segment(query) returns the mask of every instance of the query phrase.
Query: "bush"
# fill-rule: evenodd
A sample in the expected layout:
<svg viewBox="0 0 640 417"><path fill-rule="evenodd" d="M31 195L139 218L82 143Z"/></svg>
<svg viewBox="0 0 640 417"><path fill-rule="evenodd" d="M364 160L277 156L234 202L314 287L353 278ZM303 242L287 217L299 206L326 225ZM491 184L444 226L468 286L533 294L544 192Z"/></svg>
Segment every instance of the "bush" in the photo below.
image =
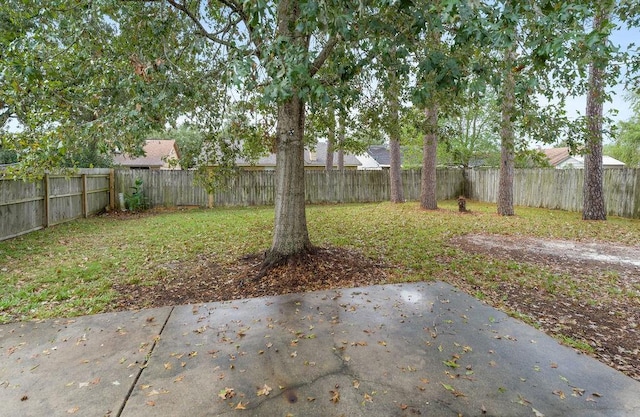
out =
<svg viewBox="0 0 640 417"><path fill-rule="evenodd" d="M133 212L142 211L148 209L148 204L144 195L142 187L143 183L142 179L138 178L135 182L134 186L132 186L133 192L125 195L125 205L127 209Z"/></svg>

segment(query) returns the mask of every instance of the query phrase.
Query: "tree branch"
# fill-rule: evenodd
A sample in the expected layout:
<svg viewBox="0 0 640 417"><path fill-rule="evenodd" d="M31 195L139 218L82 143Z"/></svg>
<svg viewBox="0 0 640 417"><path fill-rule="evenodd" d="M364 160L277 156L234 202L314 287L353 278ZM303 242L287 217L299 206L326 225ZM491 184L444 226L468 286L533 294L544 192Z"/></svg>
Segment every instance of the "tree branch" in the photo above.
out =
<svg viewBox="0 0 640 417"><path fill-rule="evenodd" d="M181 4L174 0L167 0L168 3L176 9L184 13L196 26L201 35L212 41L231 48L236 48L233 44L207 31L206 29L194 13L188 9L184 3Z"/></svg>
<svg viewBox="0 0 640 417"><path fill-rule="evenodd" d="M322 66L326 60L329 56L333 49L338 43L341 39L340 35L335 35L330 37L330 38L322 50L318 55L311 65L309 71L311 78L315 75Z"/></svg>

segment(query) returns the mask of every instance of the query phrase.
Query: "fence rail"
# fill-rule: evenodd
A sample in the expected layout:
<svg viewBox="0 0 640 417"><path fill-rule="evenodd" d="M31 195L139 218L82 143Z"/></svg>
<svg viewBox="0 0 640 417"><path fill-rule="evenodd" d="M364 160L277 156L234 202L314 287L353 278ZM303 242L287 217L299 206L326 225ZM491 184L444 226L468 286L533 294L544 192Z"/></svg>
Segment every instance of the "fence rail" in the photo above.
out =
<svg viewBox="0 0 640 417"><path fill-rule="evenodd" d="M38 182L14 181L0 177L0 241L46 227L98 212L108 206L113 208L120 205L115 193L130 194L137 178L142 180L143 193L150 206L231 206L272 205L275 199L275 176L273 171L244 171L209 194L204 186L198 185L193 171L116 170L93 169L82 170L69 176L50 174ZM575 211L582 210L583 171L576 169L561 170L549 169L525 169L515 171L514 186L514 203L518 205ZM311 203L342 203L387 201L390 197L389 171L355 171L309 171L305 173L306 202ZM497 201L499 169L437 169L437 196L438 200L453 199L463 195L474 200L493 203ZM604 169L604 191L608 214L631 218L640 218L640 169ZM418 201L420 194L421 170L402 171L405 199Z"/></svg>
<svg viewBox="0 0 640 417"><path fill-rule="evenodd" d="M5 178L0 174L0 240L6 239L57 224L94 214L109 206L112 200L110 186L113 182L111 169L82 169L68 175L48 173L41 180L33 182L17 181Z"/></svg>

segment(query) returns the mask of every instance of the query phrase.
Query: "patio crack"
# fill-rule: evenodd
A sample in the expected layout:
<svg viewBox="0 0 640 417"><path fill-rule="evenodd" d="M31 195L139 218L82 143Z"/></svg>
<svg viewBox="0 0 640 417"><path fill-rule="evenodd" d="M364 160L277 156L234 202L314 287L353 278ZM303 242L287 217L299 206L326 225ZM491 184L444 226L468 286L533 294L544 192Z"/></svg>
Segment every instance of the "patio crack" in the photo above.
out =
<svg viewBox="0 0 640 417"><path fill-rule="evenodd" d="M149 351L145 356L145 358L138 371L118 411L115 415L115 417L121 417L122 414L143 372L146 368L160 339L173 312L175 307L172 306L158 334L154 337L153 342Z"/></svg>

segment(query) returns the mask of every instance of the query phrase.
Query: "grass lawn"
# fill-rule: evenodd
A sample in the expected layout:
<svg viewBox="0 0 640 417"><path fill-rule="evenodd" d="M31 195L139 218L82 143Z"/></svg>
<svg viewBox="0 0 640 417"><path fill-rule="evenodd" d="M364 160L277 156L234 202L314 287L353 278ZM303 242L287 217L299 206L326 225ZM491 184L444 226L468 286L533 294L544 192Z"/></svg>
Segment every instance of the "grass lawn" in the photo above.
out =
<svg viewBox="0 0 640 417"><path fill-rule="evenodd" d="M0 243L0 322L91 314L107 311L115 294L111 287L115 283L151 285L170 271L170 266L194 260L199 256L211 257L221 264L232 263L242 255L264 251L270 246L273 223L273 207L178 211L128 218L104 216L80 220L36 232ZM367 255L402 267L394 277L398 281L433 280L452 281L452 277L472 282L478 289L476 296L481 297L498 283L505 280L542 288L558 294L575 295L576 286L569 276L560 276L533 266L464 252L446 244L451 237L469 233L480 233L609 242L634 246L640 245L640 221L612 217L606 222L581 221L581 213L516 207L516 217L500 217L495 214L495 205L469 202L470 214L459 214L455 201L439 202L440 210L431 212L420 210L417 203L308 206L307 211L308 225L312 242L319 246L341 246L358 250ZM620 302L638 303L640 291L622 292L615 290L615 280L593 283L593 291L605 292Z"/></svg>

